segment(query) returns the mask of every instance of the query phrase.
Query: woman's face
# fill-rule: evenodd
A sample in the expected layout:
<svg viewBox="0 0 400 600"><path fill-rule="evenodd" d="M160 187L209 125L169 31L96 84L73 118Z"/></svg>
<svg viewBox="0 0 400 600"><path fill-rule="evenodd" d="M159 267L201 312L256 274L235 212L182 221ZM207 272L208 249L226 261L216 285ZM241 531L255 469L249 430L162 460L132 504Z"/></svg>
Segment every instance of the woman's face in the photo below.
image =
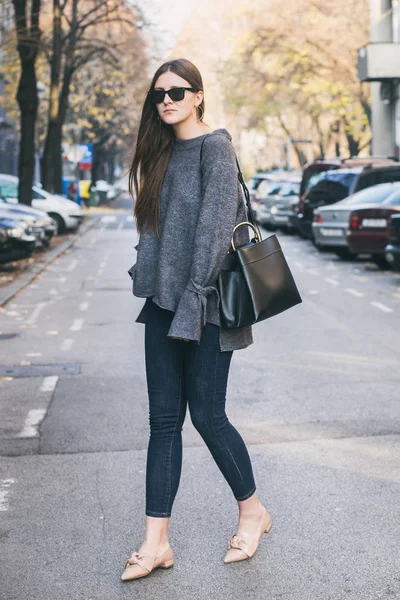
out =
<svg viewBox="0 0 400 600"><path fill-rule="evenodd" d="M174 102L166 93L163 102L155 105L157 109L160 119L165 123L169 125L175 125L184 121L190 118L196 118L196 113L194 107L198 106L201 102L203 98L203 91L198 91L197 93L186 90L183 100ZM190 83L173 72L168 71L164 73L156 80L154 88L168 90L174 87L192 87Z"/></svg>

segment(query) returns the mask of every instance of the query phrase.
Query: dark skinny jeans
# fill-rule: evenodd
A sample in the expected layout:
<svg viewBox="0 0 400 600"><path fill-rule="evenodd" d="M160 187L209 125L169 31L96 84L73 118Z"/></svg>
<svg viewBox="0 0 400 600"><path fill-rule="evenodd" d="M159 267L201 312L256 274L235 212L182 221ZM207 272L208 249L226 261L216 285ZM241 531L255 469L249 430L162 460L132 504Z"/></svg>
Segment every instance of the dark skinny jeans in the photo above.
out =
<svg viewBox="0 0 400 600"><path fill-rule="evenodd" d="M245 444L239 433L229 421L225 412L226 390L232 351L219 352L219 327L208 322L203 329L200 343L169 338L167 335L174 313L158 306L148 297L145 330L145 350L146 372L149 404L150 437L148 446L146 472L146 515L156 517L170 517L173 503L179 486L182 462L182 429L188 404L192 422L208 447L215 461L237 500L244 500L250 497L256 489L250 458Z"/></svg>

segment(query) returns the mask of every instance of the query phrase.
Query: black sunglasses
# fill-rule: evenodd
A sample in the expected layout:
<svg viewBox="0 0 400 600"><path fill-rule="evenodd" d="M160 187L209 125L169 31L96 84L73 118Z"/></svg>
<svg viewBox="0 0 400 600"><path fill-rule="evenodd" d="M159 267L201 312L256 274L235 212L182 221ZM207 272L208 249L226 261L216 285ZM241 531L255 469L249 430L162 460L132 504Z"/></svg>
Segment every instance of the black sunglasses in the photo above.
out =
<svg viewBox="0 0 400 600"><path fill-rule="evenodd" d="M196 92L197 90L191 87L176 87L169 90L161 90L155 89L148 92L148 95L151 101L157 104L163 102L167 93L171 100L175 102L183 100L185 95L185 90Z"/></svg>

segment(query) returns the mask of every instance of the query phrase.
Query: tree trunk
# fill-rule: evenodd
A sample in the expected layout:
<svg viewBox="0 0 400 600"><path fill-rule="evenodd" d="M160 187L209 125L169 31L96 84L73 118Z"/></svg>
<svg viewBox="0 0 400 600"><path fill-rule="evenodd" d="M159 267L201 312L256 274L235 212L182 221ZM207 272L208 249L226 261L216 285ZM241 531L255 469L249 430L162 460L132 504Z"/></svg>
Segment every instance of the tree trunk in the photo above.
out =
<svg viewBox="0 0 400 600"><path fill-rule="evenodd" d="M15 12L15 20L17 39L17 45L21 66L21 74L17 94L17 100L20 110L20 142L18 172L19 181L18 192L18 201L30 206L32 202L32 191L35 163L35 130L38 106L38 97L35 65L41 32L39 26L40 0L32 0L30 6L31 12L29 29L27 23L27 0L13 0Z"/></svg>
<svg viewBox="0 0 400 600"><path fill-rule="evenodd" d="M32 201L32 188L34 176L35 162L35 128L38 105L37 89L37 85L34 60L25 60L21 62L21 75L17 95L17 99L20 110L20 142L18 172L19 181L18 194L18 201L23 204L27 205L31 205Z"/></svg>
<svg viewBox="0 0 400 600"><path fill-rule="evenodd" d="M61 193L62 189L62 173L60 174L60 167L57 160L59 144L58 139L60 137L59 112L60 81L61 71L62 49L62 33L61 18L62 14L60 0L53 0L53 42L51 62L49 109L48 126L44 149L41 166L42 166L42 183L44 188L51 192Z"/></svg>

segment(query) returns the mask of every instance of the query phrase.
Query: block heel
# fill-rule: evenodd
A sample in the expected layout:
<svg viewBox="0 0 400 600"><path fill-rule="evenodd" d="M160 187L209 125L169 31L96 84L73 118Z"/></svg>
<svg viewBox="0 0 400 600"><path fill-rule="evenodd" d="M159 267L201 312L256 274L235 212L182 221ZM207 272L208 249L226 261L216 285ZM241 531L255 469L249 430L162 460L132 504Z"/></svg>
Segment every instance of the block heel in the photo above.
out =
<svg viewBox="0 0 400 600"><path fill-rule="evenodd" d="M272 522L270 522L267 526L267 527L264 532L264 533L268 533L267 534L271 531L272 527Z"/></svg>
<svg viewBox="0 0 400 600"><path fill-rule="evenodd" d="M171 568L174 564L174 560L172 559L168 561L167 561L164 563L159 565L160 568L162 568L166 569Z"/></svg>

